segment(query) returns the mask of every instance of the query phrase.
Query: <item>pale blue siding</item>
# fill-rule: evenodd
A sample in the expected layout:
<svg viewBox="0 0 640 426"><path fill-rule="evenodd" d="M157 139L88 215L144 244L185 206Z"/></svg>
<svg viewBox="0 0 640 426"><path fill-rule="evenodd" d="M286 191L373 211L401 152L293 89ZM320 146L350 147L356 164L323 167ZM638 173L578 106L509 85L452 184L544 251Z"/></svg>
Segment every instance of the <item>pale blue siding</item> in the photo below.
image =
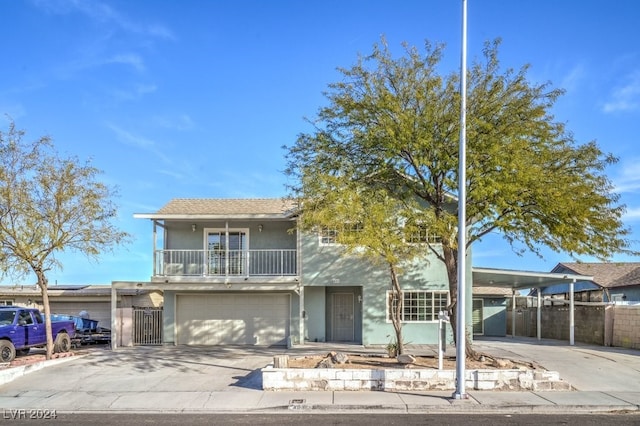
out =
<svg viewBox="0 0 640 426"><path fill-rule="evenodd" d="M385 345L396 338L392 323L387 321L387 292L391 287L390 276L386 265L375 264L355 254L345 255L343 247L335 245L322 246L316 234L306 234L301 239L301 257L302 261L301 282L305 289L305 308L308 318L306 322L307 328L305 337L312 341L322 341L330 339L330 300L326 297L333 289L361 289L353 294L360 294L362 298L357 307L361 309L361 338L356 341L365 345ZM449 285L445 266L435 255L426 252L424 257L403 266L399 279L404 290L449 290ZM439 321L422 323L404 323L403 334L406 343L421 344L438 344ZM471 266L467 266L467 323L470 328L471 322ZM324 322L317 321L323 309L326 311ZM450 343L453 339L448 326L447 339Z"/></svg>

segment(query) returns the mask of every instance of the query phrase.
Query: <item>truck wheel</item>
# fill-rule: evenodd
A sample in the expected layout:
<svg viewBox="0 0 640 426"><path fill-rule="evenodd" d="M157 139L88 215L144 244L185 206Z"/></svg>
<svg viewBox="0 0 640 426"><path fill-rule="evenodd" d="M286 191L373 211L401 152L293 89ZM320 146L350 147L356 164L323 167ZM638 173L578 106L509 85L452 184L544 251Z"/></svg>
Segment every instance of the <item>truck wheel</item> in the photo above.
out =
<svg viewBox="0 0 640 426"><path fill-rule="evenodd" d="M16 355L16 351L14 345L10 341L6 340L0 340L0 362L10 362L14 359Z"/></svg>
<svg viewBox="0 0 640 426"><path fill-rule="evenodd" d="M54 345L54 352L57 353L65 352L69 352L71 348L71 341L69 335L66 333L59 333L56 338Z"/></svg>

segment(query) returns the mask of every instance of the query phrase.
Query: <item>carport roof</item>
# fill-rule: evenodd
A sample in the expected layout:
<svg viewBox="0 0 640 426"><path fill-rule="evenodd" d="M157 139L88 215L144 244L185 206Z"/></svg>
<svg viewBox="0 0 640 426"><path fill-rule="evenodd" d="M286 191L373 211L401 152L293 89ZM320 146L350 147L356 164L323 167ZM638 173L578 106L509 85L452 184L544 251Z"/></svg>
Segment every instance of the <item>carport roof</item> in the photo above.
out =
<svg viewBox="0 0 640 426"><path fill-rule="evenodd" d="M479 268L475 267L472 269L473 283L473 287L502 287L514 289L537 288L557 284L567 284L576 281L593 281L593 276L563 273L553 273L486 268Z"/></svg>

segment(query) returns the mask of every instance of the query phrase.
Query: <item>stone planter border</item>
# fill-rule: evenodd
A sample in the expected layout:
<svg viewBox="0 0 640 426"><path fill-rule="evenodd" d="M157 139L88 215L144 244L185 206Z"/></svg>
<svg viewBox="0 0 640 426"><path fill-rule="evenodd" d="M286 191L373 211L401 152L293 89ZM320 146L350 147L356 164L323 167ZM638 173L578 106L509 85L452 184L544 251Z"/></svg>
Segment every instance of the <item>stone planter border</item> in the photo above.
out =
<svg viewBox="0 0 640 426"><path fill-rule="evenodd" d="M270 365L262 370L263 389L269 391L404 391L455 390L455 370L414 369L360 369L320 368L308 369L286 368L275 368ZM557 372L526 369L508 369L500 370L480 369L476 370L466 370L466 388L477 390L533 391L571 390L571 385L561 380Z"/></svg>

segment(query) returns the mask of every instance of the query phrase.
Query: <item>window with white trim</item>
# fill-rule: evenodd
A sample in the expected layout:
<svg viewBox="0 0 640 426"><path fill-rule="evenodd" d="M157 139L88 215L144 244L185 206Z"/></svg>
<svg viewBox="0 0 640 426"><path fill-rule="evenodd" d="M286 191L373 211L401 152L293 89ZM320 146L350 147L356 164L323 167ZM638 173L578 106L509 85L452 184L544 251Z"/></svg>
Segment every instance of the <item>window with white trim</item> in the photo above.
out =
<svg viewBox="0 0 640 426"><path fill-rule="evenodd" d="M320 243L322 245L330 245L337 244L337 230L333 229L330 229L326 227L322 227L319 233Z"/></svg>
<svg viewBox="0 0 640 426"><path fill-rule="evenodd" d="M438 244L442 242L441 238L437 235L431 232L429 232L429 228L422 224L415 224L408 227L405 238L408 243L417 244L422 244L426 243L433 244Z"/></svg>
<svg viewBox="0 0 640 426"><path fill-rule="evenodd" d="M618 293L620 294L611 294L611 301L614 302L620 303L621 302L625 302L627 298L623 293Z"/></svg>
<svg viewBox="0 0 640 426"><path fill-rule="evenodd" d="M434 291L408 290L402 292L402 304L401 321L406 323L415 322L432 322L438 320L438 315L440 311L445 311L448 304L449 294L447 291ZM395 292L387 291L387 322L392 321L392 316L397 308L397 300Z"/></svg>
<svg viewBox="0 0 640 426"><path fill-rule="evenodd" d="M13 306L13 300L0 300L0 306Z"/></svg>
<svg viewBox="0 0 640 426"><path fill-rule="evenodd" d="M329 227L322 227L319 233L320 245L333 245L338 244L338 234L340 233L347 238L352 234L360 232L363 230L363 225L360 223L353 223L351 224L346 224L340 228L340 230L328 228Z"/></svg>

